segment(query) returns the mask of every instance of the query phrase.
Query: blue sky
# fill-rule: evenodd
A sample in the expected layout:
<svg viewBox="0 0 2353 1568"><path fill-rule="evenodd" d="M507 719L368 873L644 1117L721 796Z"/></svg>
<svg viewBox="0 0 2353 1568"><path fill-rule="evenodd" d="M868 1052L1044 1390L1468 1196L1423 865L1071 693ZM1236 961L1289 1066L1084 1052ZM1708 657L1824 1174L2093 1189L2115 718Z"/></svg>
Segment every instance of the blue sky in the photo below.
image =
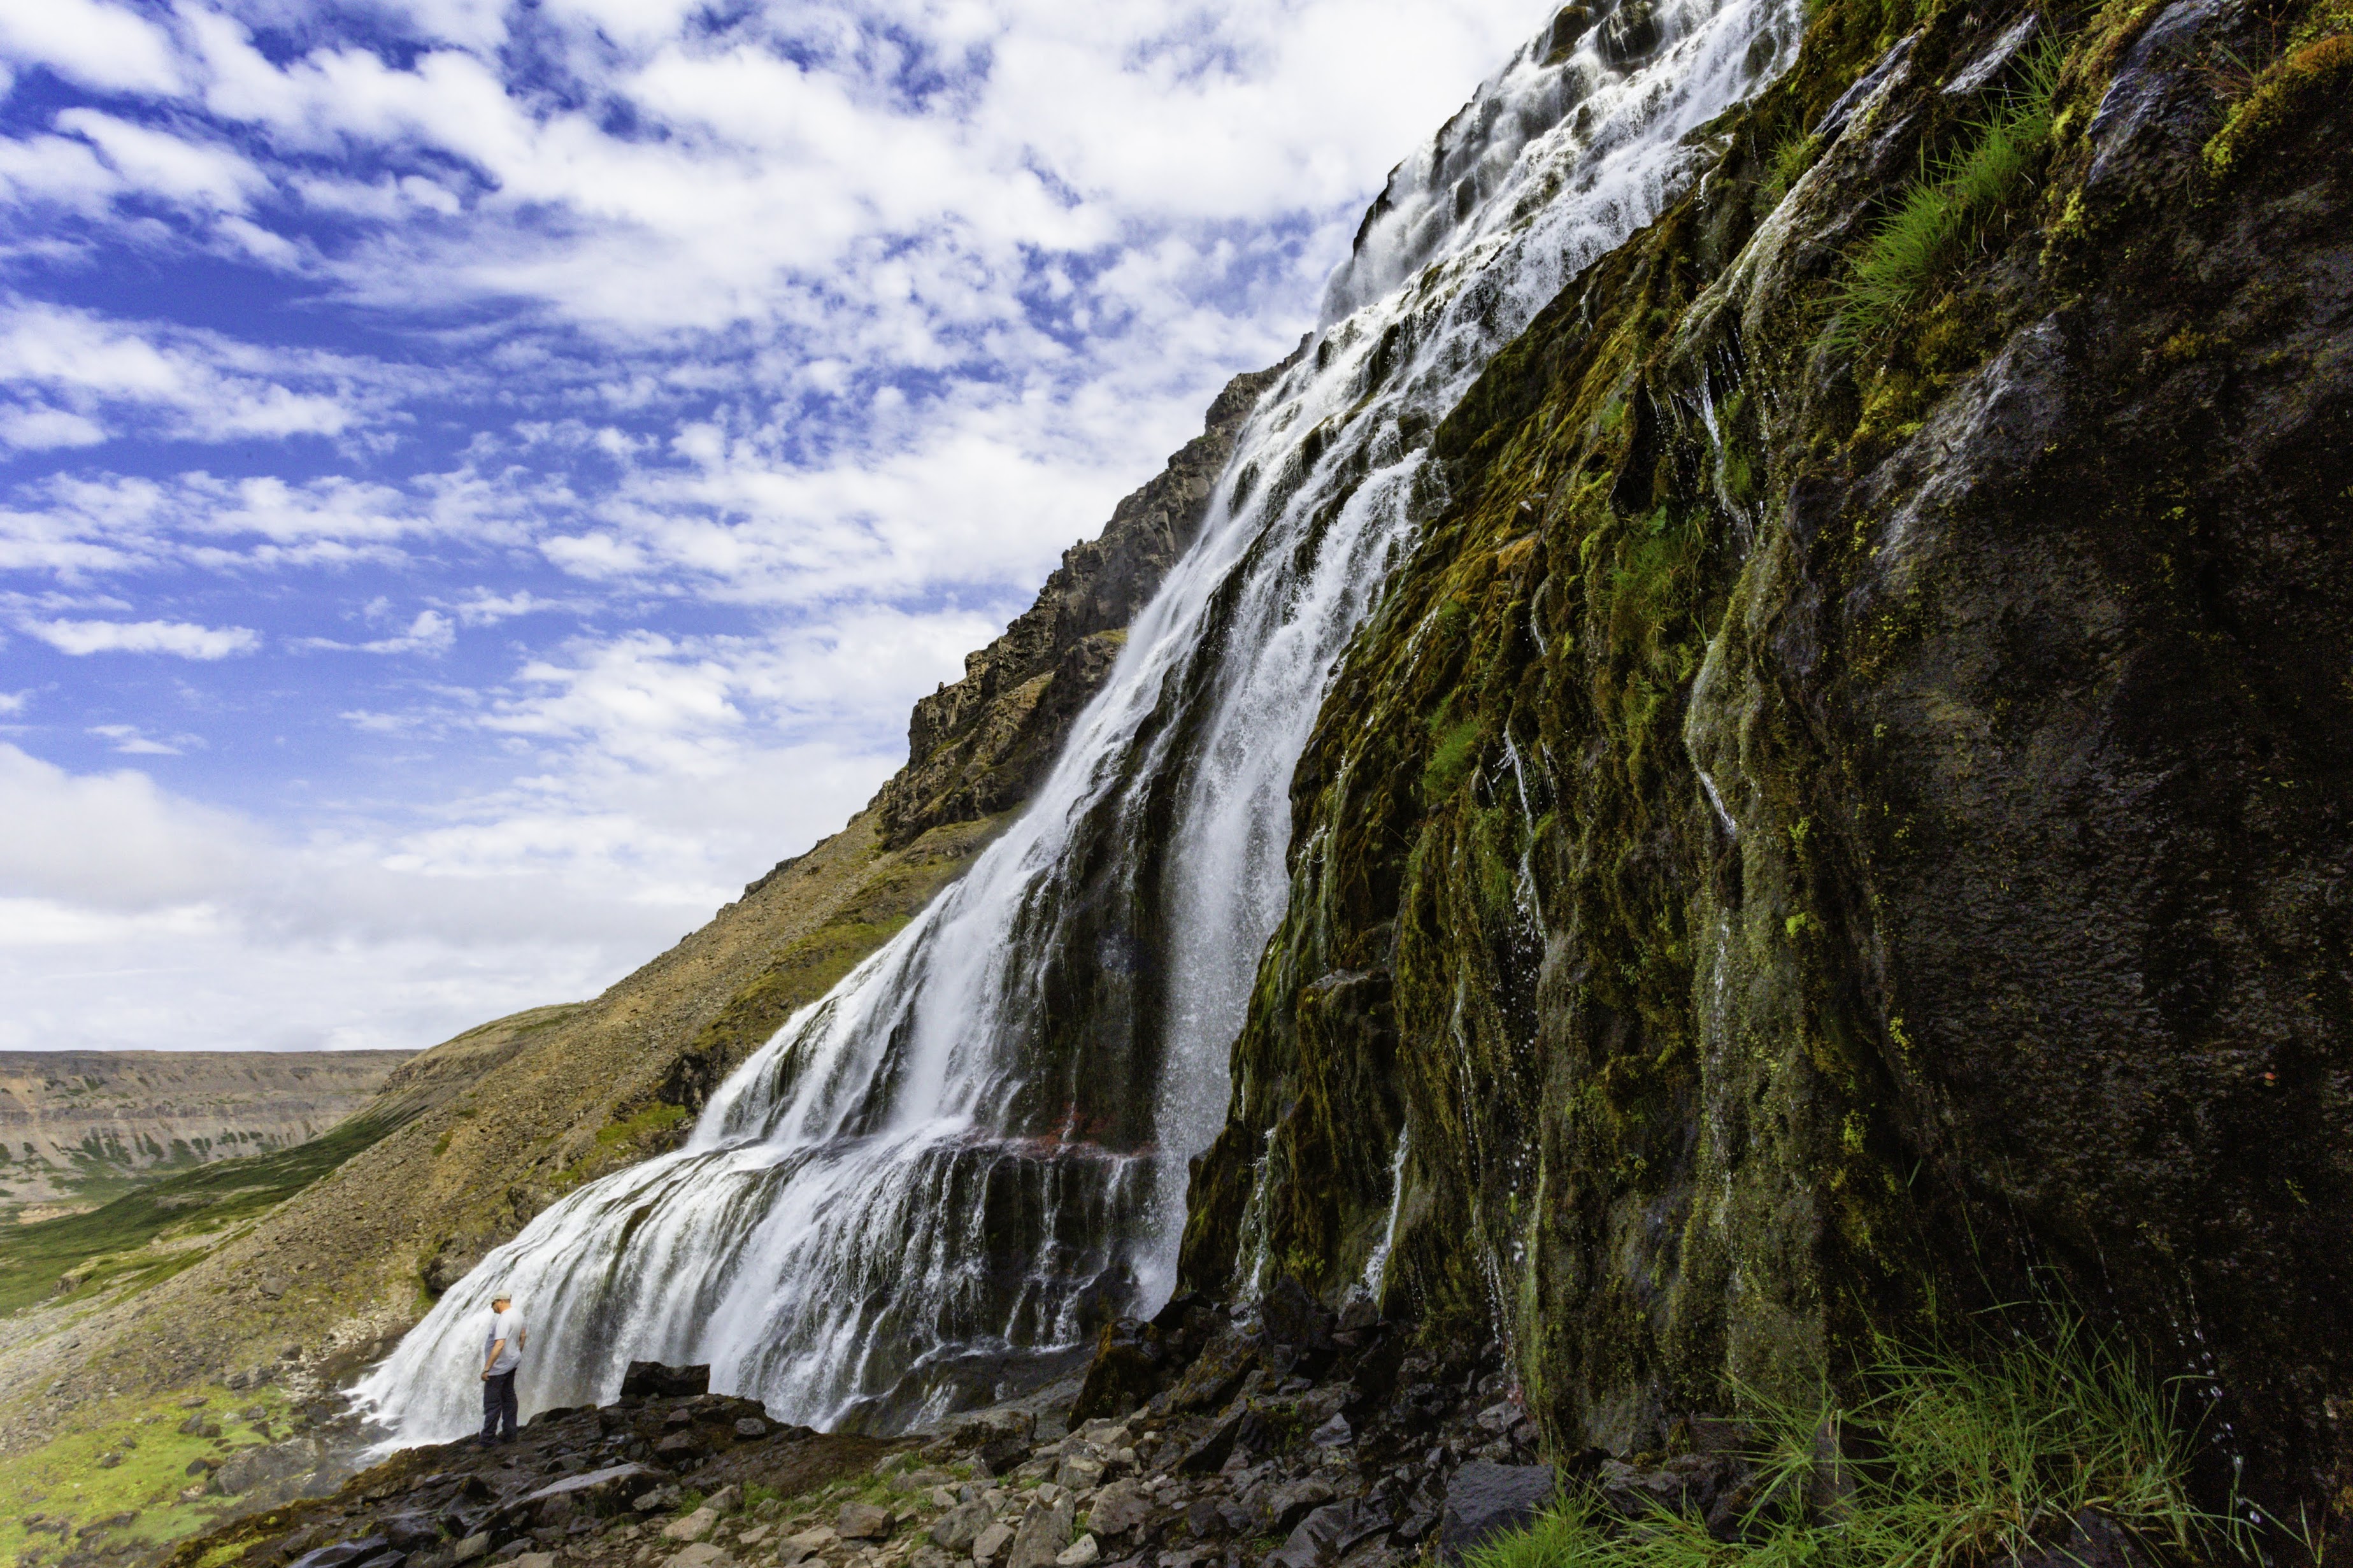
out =
<svg viewBox="0 0 2353 1568"><path fill-rule="evenodd" d="M1524 0L828 0L793 4L0 0L0 1047L422 1046L514 1007L590 994L691 928L770 864L838 826L903 756L906 709L1026 604L1055 557L1193 432L1214 388L1294 342L1379 178L1546 17Z"/></svg>

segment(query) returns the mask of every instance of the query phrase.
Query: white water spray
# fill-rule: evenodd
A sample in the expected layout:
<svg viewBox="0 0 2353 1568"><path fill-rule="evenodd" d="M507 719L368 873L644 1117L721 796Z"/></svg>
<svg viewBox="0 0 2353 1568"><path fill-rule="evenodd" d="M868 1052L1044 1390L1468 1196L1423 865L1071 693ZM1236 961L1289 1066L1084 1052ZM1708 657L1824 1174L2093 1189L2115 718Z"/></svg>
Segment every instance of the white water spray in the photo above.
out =
<svg viewBox="0 0 2353 1568"><path fill-rule="evenodd" d="M493 1287L515 1293L533 1327L520 1392L526 1410L611 1398L630 1359L712 1363L713 1387L757 1396L783 1420L890 1429L988 1398L1109 1311L1151 1310L1172 1290L1188 1159L1207 1146L1227 1110L1228 1060L1261 952L1284 906L1289 782L1336 661L1438 494L1425 438L1487 363L1576 273L1656 215L1704 159L1689 135L1787 63L1801 27L1799 0L1666 0L1641 27L1614 16L1571 38L1565 20L1529 46L1390 181L1328 292L1316 341L1250 414L1198 538L1132 628L1124 654L1023 818L905 931L786 1026L721 1088L684 1148L570 1194L452 1289L359 1391L398 1444L447 1439L475 1425L480 1323Z"/></svg>

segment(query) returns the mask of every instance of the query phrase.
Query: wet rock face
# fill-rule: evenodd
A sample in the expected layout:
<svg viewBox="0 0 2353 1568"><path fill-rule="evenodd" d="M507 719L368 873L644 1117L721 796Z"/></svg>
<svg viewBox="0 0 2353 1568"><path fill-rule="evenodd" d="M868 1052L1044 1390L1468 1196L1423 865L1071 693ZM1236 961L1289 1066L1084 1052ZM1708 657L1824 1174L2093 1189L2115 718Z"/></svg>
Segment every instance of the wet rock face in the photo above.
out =
<svg viewBox="0 0 2353 1568"><path fill-rule="evenodd" d="M655 1397L690 1398L708 1393L711 1369L706 1365L675 1367L655 1362L633 1360L626 1371L619 1393L623 1401Z"/></svg>
<svg viewBox="0 0 2353 1568"><path fill-rule="evenodd" d="M1184 1272L1214 1295L1252 1258L1282 1259L1323 1302L1414 1303L1425 1342L1504 1342L1555 1450L1652 1451L1728 1384L1801 1388L1878 1330L1917 1331L1926 1310L2056 1289L2220 1399L2253 1487L2286 1513L2353 1479L2335 1410L2353 1389L2353 1004L2343 954L2353 950L2353 279L2343 238L2353 206L2347 102L2315 103L2225 178L2202 152L2232 110L2205 63L2263 46L2232 8L2178 0L2042 23L2065 56L2052 142L1975 251L1949 258L1891 331L1855 348L1829 331L1852 255L1926 156L1964 148L1983 102L2026 67L2025 6L1946 12L1900 41L1826 6L1793 73L1720 128L1719 161L1689 197L1570 287L1436 434L1452 492L1338 674L1293 784L1293 894L1235 1052L1232 1120L1195 1178ZM1662 1486L1704 1510L1732 1483L1701 1466L1610 1491L1629 1508ZM1785 197L1765 179L1777 147L1799 158Z"/></svg>
<svg viewBox="0 0 2353 1568"><path fill-rule="evenodd" d="M1467 1464L1457 1472L1449 1487L1439 1542L1440 1558L1450 1562L1500 1535L1525 1528L1555 1500L1559 1490L1557 1475L1551 1465L1499 1465L1482 1460Z"/></svg>

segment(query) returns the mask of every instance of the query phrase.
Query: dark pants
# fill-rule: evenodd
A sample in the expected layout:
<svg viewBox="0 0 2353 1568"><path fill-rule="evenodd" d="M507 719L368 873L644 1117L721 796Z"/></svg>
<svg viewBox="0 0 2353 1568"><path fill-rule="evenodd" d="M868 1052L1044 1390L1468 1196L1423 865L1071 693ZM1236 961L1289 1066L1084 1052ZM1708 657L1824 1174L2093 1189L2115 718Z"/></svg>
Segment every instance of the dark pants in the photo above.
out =
<svg viewBox="0 0 2353 1568"><path fill-rule="evenodd" d="M511 1371L488 1377L483 1382L482 1402L484 1415L480 1441L487 1443L499 1439L502 1423L504 1437L513 1439L518 1430L518 1403L515 1385L516 1372Z"/></svg>

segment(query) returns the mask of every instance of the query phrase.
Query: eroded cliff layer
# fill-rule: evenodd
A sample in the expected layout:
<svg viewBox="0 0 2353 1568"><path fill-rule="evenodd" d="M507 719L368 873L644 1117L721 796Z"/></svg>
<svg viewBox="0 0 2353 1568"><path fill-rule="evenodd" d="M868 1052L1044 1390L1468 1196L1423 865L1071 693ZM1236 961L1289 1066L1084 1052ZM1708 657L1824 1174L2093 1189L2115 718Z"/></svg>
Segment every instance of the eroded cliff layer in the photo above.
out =
<svg viewBox="0 0 2353 1568"><path fill-rule="evenodd" d="M0 1051L0 1218L35 1218L109 1197L152 1173L241 1155L276 1151L310 1140L366 1103L409 1052L177 1052Z"/></svg>
<svg viewBox="0 0 2353 1568"><path fill-rule="evenodd" d="M2353 949L2353 47L2343 6L2137 0L2052 8L1825 0L1794 72L1712 129L1715 168L1657 223L1570 286L1434 435L1451 491L1332 687L1293 786L1293 894L1235 1055L1231 1121L1195 1178L1186 1268L1196 1285L1246 1294L1289 1275L1334 1301L1367 1290L1435 1335L1498 1345L1556 1448L1656 1449L1678 1417L1848 1371L1870 1333L1958 1327L1961 1308L2039 1289L2149 1348L2165 1373L2195 1373L2221 1494L2232 1471L2283 1510L2351 1479L2342 1412L2352 1405Z"/></svg>

